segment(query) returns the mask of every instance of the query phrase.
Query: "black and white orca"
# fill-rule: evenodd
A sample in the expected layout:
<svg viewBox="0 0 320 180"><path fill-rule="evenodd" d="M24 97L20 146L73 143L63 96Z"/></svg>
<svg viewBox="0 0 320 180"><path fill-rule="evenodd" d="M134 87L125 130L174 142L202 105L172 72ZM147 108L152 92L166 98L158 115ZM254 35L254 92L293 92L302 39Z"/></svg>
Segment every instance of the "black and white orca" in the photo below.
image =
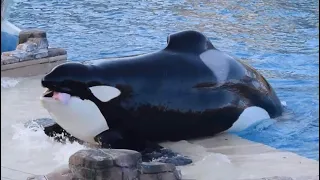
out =
<svg viewBox="0 0 320 180"><path fill-rule="evenodd" d="M91 143L100 143L103 147L123 148L142 151L150 146L149 142L176 141L211 136L223 132L229 132L240 131L261 120L276 117L282 114L283 108L274 90L262 75L251 67L215 48L207 37L198 31L182 31L169 36L167 40L167 46L159 51L142 55L94 61L89 64L73 62L63 64L56 67L42 79L41 84L48 90L40 97L43 105L53 117L59 127L78 139Z"/></svg>

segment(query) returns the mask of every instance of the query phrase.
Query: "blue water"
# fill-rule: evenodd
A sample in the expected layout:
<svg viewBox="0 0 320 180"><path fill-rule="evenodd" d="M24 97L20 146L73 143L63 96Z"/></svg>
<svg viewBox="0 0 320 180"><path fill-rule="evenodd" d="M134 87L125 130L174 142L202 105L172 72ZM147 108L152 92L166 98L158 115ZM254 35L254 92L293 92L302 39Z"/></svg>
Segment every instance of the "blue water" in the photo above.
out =
<svg viewBox="0 0 320 180"><path fill-rule="evenodd" d="M261 72L268 80L275 89L280 99L287 103L285 114L276 121L268 120L239 134L242 137L281 149L288 150L313 159L319 160L319 72L319 7L319 2L315 0L276 0L219 1L169 0L134 1L102 0L53 0L49 1L37 0L22 0L14 5L9 20L21 28L39 27L47 31L50 45L67 49L69 59L76 61L128 55L151 52L165 47L167 34L182 30L193 29L205 33L216 47L246 61Z"/></svg>

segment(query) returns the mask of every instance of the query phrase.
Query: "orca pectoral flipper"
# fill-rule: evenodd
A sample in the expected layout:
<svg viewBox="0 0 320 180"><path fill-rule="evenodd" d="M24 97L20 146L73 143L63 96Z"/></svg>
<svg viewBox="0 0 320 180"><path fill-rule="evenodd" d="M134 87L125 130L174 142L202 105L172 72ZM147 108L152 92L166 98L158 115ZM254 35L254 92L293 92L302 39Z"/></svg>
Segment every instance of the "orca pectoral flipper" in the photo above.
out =
<svg viewBox="0 0 320 180"><path fill-rule="evenodd" d="M48 136L53 138L56 141L63 143L65 143L67 140L71 142L78 142L81 144L84 142L80 140L73 136L65 130L52 119L48 118L39 118L41 119L37 119L30 121L28 121L25 125L26 128L39 127L39 126L43 128L44 133Z"/></svg>
<svg viewBox="0 0 320 180"><path fill-rule="evenodd" d="M134 135L134 133L128 133L127 131L123 131L116 129L111 129L104 131L96 136L95 136L94 140L100 144L102 148L124 149L128 149L138 151L140 152L145 150L148 149L147 146L148 142L144 139ZM149 147L151 147L150 144ZM155 148L150 148L153 149Z"/></svg>
<svg viewBox="0 0 320 180"><path fill-rule="evenodd" d="M115 130L107 130L102 132L93 138L98 143L99 143L102 148L107 148L122 149L126 149L127 145L126 140L125 140L120 132Z"/></svg>
<svg viewBox="0 0 320 180"><path fill-rule="evenodd" d="M84 142L80 140L73 136L65 130L59 125L57 123L53 124L54 125L44 127L44 131L47 136L52 137L53 137L55 141L62 142L66 142L67 140L71 142L75 142L75 141L80 143L81 144Z"/></svg>

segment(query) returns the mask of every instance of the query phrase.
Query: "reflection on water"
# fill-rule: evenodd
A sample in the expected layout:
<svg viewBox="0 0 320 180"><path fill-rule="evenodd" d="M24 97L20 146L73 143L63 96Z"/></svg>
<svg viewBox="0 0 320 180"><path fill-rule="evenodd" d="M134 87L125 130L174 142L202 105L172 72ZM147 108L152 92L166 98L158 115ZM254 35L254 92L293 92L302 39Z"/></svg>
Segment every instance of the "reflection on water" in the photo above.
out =
<svg viewBox="0 0 320 180"><path fill-rule="evenodd" d="M166 42L166 37L169 33L189 29L199 30L206 34L217 48L227 52L247 62L264 74L275 89L281 100L287 102L286 114L278 122L264 129L255 129L239 134L243 137L270 145L274 147L295 152L310 158L319 159L318 129L319 125L319 80L319 62L318 58L319 48L319 2L315 0L310 1L294 0L285 1L281 0L257 0L233 1L213 0L209 1L175 0L150 1L80 0L65 1L57 0L48 1L36 0L21 0L14 5L9 20L21 28L39 27L46 30L51 45L66 48L68 52L69 59L77 61L143 53L157 50L164 47ZM2 121L12 123L11 116L7 116ZM11 103L13 99L7 99L4 103ZM23 93L27 96L29 89L25 89ZM20 89L16 93L21 95Z"/></svg>

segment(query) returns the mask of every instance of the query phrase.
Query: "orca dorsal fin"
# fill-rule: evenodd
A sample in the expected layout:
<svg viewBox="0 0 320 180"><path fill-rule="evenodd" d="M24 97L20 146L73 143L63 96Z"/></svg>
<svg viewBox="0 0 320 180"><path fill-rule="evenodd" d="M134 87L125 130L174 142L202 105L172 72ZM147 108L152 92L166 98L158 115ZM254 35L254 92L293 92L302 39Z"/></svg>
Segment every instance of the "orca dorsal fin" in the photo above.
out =
<svg viewBox="0 0 320 180"><path fill-rule="evenodd" d="M187 30L189 31L183 31L172 34L169 35L167 39L167 47L164 49L166 50L179 52L188 53L200 54L210 49L216 49L205 35L197 31Z"/></svg>

